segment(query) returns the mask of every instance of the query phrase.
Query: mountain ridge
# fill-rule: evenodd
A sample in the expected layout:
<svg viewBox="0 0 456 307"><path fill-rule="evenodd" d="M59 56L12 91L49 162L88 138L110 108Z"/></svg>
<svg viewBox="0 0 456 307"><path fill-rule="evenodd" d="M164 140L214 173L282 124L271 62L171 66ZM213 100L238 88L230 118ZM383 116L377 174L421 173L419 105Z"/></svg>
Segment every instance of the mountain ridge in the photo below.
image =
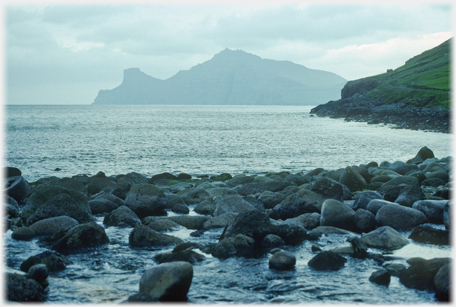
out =
<svg viewBox="0 0 456 307"><path fill-rule="evenodd" d="M241 50L232 50L227 48L216 54L209 60L194 66L187 70L181 70L171 77L164 80L155 78L144 73L138 68L129 68L125 70L122 83L116 88L109 90L100 90L93 104L166 104L239 105L243 104L252 105L316 105L325 101L339 97L341 89L347 80L333 73L321 70L312 69L289 61L280 61L265 59Z"/></svg>

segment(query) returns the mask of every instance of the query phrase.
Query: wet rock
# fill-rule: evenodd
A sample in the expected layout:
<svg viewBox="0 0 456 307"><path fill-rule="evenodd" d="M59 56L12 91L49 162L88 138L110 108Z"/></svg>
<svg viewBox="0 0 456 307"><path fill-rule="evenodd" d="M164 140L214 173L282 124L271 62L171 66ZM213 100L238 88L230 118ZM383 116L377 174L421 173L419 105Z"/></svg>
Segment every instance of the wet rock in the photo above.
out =
<svg viewBox="0 0 456 307"><path fill-rule="evenodd" d="M135 172L132 172L125 175L118 179L116 183L114 188L111 191L112 194L119 198L124 200L126 197L128 192L132 186L137 184L148 183L148 179L144 176L140 174Z"/></svg>
<svg viewBox="0 0 456 307"><path fill-rule="evenodd" d="M5 212L7 217L14 218L19 217L20 215L20 209L18 204L16 200L8 195L5 195L5 202L6 208Z"/></svg>
<svg viewBox="0 0 456 307"><path fill-rule="evenodd" d="M409 243L409 241L402 235L394 229L388 226L384 226L376 229L366 234L361 236L361 238L368 247L378 248L382 249L391 250L397 249Z"/></svg>
<svg viewBox="0 0 456 307"><path fill-rule="evenodd" d="M182 226L173 221L169 220L168 218L164 218L150 219L146 218L143 222L144 225L146 225L153 230L158 231L167 231L174 230L174 229L182 227Z"/></svg>
<svg viewBox="0 0 456 307"><path fill-rule="evenodd" d="M90 208L88 204L88 200L87 196L82 193L73 190L69 190L61 187L47 184L43 184L35 187L31 195L27 198L26 205L23 209L21 213L22 219L26 220L36 212L39 207L45 204L54 198L62 194L65 194L73 199L81 209L91 213ZM66 215L68 214L60 214L54 216ZM57 205L57 211L59 208ZM48 216L44 218L52 217Z"/></svg>
<svg viewBox="0 0 456 307"><path fill-rule="evenodd" d="M66 257L57 253L49 251L46 251L39 254L30 257L21 263L20 270L27 273L32 266L38 264L45 264L49 272L54 272L61 271L65 269L67 265L71 263Z"/></svg>
<svg viewBox="0 0 456 307"><path fill-rule="evenodd" d="M243 197L237 196L229 196L222 199L216 203L216 208L213 214L214 216L218 216L224 213L230 212L234 213L238 213L244 210L256 210L254 206L253 206L242 198Z"/></svg>
<svg viewBox="0 0 456 307"><path fill-rule="evenodd" d="M167 204L166 209L171 209L176 205L185 205L186 207L186 204L182 198L178 195L166 192L165 193L167 200Z"/></svg>
<svg viewBox="0 0 456 307"><path fill-rule="evenodd" d="M286 244L284 240L280 237L276 235L272 234L267 234L263 239L261 243L261 245L268 248L272 248L281 246Z"/></svg>
<svg viewBox="0 0 456 307"><path fill-rule="evenodd" d="M434 278L434 284L436 291L436 297L440 301L450 301L450 291L451 277L450 279L451 272L451 268L450 264L445 264L439 269Z"/></svg>
<svg viewBox="0 0 456 307"><path fill-rule="evenodd" d="M204 201L210 197L210 195L206 190L199 188L197 188L187 194L184 198L185 203L189 205L198 204Z"/></svg>
<svg viewBox="0 0 456 307"><path fill-rule="evenodd" d="M57 251L64 254L69 253L75 253L82 252L86 250L100 247L104 245L109 244L109 240L107 236L103 227L94 222L79 225L69 230L66 235L59 240L54 244L52 248Z"/></svg>
<svg viewBox="0 0 456 307"><path fill-rule="evenodd" d="M256 209L262 212L266 212L266 210L264 207L263 203L254 196L252 195L246 195L248 196L243 196L241 197Z"/></svg>
<svg viewBox="0 0 456 307"><path fill-rule="evenodd" d="M349 199L351 194L350 190L345 186L338 182L330 178L322 177L323 178L318 178L307 185L305 189L307 189L317 193L327 198L334 199L341 201L345 199Z"/></svg>
<svg viewBox="0 0 456 307"><path fill-rule="evenodd" d="M47 278L49 274L49 272L47 266L44 264L36 264L31 267L30 268L27 273L27 277L33 279L39 283L42 284Z"/></svg>
<svg viewBox="0 0 456 307"><path fill-rule="evenodd" d="M15 229L12 234L12 238L16 240L27 241L31 240L35 238L35 232L32 228L28 227L20 227L16 229Z"/></svg>
<svg viewBox="0 0 456 307"><path fill-rule="evenodd" d="M451 208L450 203L452 202L447 202L444 207L443 212L443 222L444 224L446 229L450 229L451 221Z"/></svg>
<svg viewBox="0 0 456 307"><path fill-rule="evenodd" d="M248 176L244 174L240 174L233 177L233 178L226 181L225 182L228 186L233 187L244 184L249 183L254 181L255 176Z"/></svg>
<svg viewBox="0 0 456 307"><path fill-rule="evenodd" d="M299 191L286 197L282 202L274 207L271 212L270 215L271 218L284 220L290 218L296 217L301 215L307 213L319 212L323 203L325 199L321 195L311 191L307 190L299 190Z"/></svg>
<svg viewBox="0 0 456 307"><path fill-rule="evenodd" d="M353 253L355 257L365 257L367 254L367 245L358 237L351 237L346 240L350 243L353 250Z"/></svg>
<svg viewBox="0 0 456 307"><path fill-rule="evenodd" d="M367 206L372 199L379 199L383 200L383 196L379 193L374 191L363 191L363 192L359 194L355 197L354 202L352 207L354 210L363 209L367 209Z"/></svg>
<svg viewBox="0 0 456 307"><path fill-rule="evenodd" d="M167 218L175 222L180 225L188 229L192 229L196 230L203 229L203 224L211 218L208 216L171 216Z"/></svg>
<svg viewBox="0 0 456 307"><path fill-rule="evenodd" d="M296 220L289 219L281 222L275 222L274 226L271 229L271 233L277 235L283 239L287 245L300 245L304 240L308 239L307 233L305 229L300 222Z"/></svg>
<svg viewBox="0 0 456 307"><path fill-rule="evenodd" d="M435 157L433 151L425 146L421 148L416 155L416 157L417 157L423 160L423 161L427 159L433 158Z"/></svg>
<svg viewBox="0 0 456 307"><path fill-rule="evenodd" d="M413 171L418 170L418 166L414 164L408 164L404 162L400 161L396 161L390 165L390 169L396 172L401 175L404 175L408 173Z"/></svg>
<svg viewBox="0 0 456 307"><path fill-rule="evenodd" d="M189 214L190 210L185 204L176 204L171 208L172 212L179 214Z"/></svg>
<svg viewBox="0 0 456 307"><path fill-rule="evenodd" d="M319 253L311 259L308 263L309 266L317 270L338 270L342 268L347 260L342 256L338 254L331 251L324 251Z"/></svg>
<svg viewBox="0 0 456 307"><path fill-rule="evenodd" d="M418 179L417 178L412 176L404 175L405 176L401 176L393 178L390 180L382 184L381 188L385 189L386 188L390 186L397 186L402 184L412 186L418 185L419 183Z"/></svg>
<svg viewBox="0 0 456 307"><path fill-rule="evenodd" d="M27 181L21 176L13 176L15 177L10 177L6 179L5 186L6 194L14 199L19 202L26 198L30 194L31 190L31 189Z"/></svg>
<svg viewBox="0 0 456 307"><path fill-rule="evenodd" d="M274 232L273 229L274 228L268 216L264 213L257 210L246 210L239 213L235 219L233 224L227 228L225 236L226 237L236 236L238 234L242 234L248 236L252 238L256 241L261 242L266 235Z"/></svg>
<svg viewBox="0 0 456 307"><path fill-rule="evenodd" d="M410 235L409 238L415 241L425 243L443 245L450 245L449 235L449 231L445 230L437 229L431 226L427 225L420 225L415 228Z"/></svg>
<svg viewBox="0 0 456 307"><path fill-rule="evenodd" d="M421 211L414 209L395 204L388 204L381 207L378 211L376 215L376 221L379 226L389 226L395 229L406 229L411 228L426 222L427 220L426 216Z"/></svg>
<svg viewBox="0 0 456 307"><path fill-rule="evenodd" d="M450 258L434 258L429 260L417 259L418 261L408 262L412 265L410 267L402 271L399 277L401 283L407 287L419 290L424 290L435 291L436 289L434 282L435 277L440 268L447 264L449 264L451 260Z"/></svg>
<svg viewBox="0 0 456 307"><path fill-rule="evenodd" d="M390 282L391 278L391 275L387 270L381 269L372 273L370 277L369 276L369 281L380 285L388 286Z"/></svg>
<svg viewBox="0 0 456 307"><path fill-rule="evenodd" d="M209 194L211 199L215 202L217 202L223 199L224 198L232 196L240 196L234 189L225 187L214 187L216 188L211 188L206 190Z"/></svg>
<svg viewBox="0 0 456 307"><path fill-rule="evenodd" d="M34 230L36 236L49 236L54 235L62 231L67 231L72 228L78 225L78 221L73 218L66 216L59 216L57 217L49 218L41 220L31 225L30 228Z"/></svg>
<svg viewBox="0 0 456 307"><path fill-rule="evenodd" d="M80 192L84 194L87 194L87 190L83 183L73 178L63 178L52 181L51 184L54 185L59 186L70 190L74 190Z"/></svg>
<svg viewBox="0 0 456 307"><path fill-rule="evenodd" d="M271 209L273 208L284 200L286 196L283 193L279 192L263 191L258 198L263 204L266 209Z"/></svg>
<svg viewBox="0 0 456 307"><path fill-rule="evenodd" d="M360 232L364 232L366 233L371 231L375 229L377 224L375 219L375 215L371 212L367 210L362 209L358 209L353 216L353 221L355 229L355 231Z"/></svg>
<svg viewBox="0 0 456 307"><path fill-rule="evenodd" d="M385 201L386 200L392 202L393 202L399 197L400 193L405 186L408 186L406 185L398 185L396 186L388 187L384 192L383 196Z"/></svg>
<svg viewBox="0 0 456 307"><path fill-rule="evenodd" d="M434 187L444 186L446 183L443 179L437 178L428 178L430 179L426 179L421 182L421 186Z"/></svg>
<svg viewBox="0 0 456 307"><path fill-rule="evenodd" d="M329 226L319 226L308 232L309 240L315 240L319 238L322 234L344 234L354 236L358 235L357 234L353 232L335 227Z"/></svg>
<svg viewBox="0 0 456 307"><path fill-rule="evenodd" d="M89 201L89 204L92 214L99 214L108 213L118 208L119 206L110 200L106 198L102 197L97 198Z"/></svg>
<svg viewBox="0 0 456 307"><path fill-rule="evenodd" d="M347 166L342 173L339 180L340 183L348 187L352 192L355 191L359 190L367 186L367 183L363 176L360 175L353 167Z"/></svg>
<svg viewBox="0 0 456 307"><path fill-rule="evenodd" d="M248 236L242 234L238 234L227 238L226 237L221 240L210 248L210 253L215 257L224 259L233 256L240 256L247 257L253 255L255 247L255 240Z"/></svg>
<svg viewBox="0 0 456 307"><path fill-rule="evenodd" d="M399 204L403 206L410 207L417 201L425 199L426 197L422 190L420 186L407 186L402 189L399 196L398 197L394 202Z"/></svg>
<svg viewBox="0 0 456 307"><path fill-rule="evenodd" d="M266 191L277 192L283 191L287 187L291 185L291 183L283 180L274 180L265 178L268 181L260 182L254 182L246 183L236 187L237 192L241 195L245 196L246 195L252 195Z"/></svg>
<svg viewBox="0 0 456 307"><path fill-rule="evenodd" d="M389 204L396 204L394 203L386 200L378 199L374 199L370 201L367 206L367 210L374 214L375 215L382 206Z"/></svg>
<svg viewBox="0 0 456 307"><path fill-rule="evenodd" d="M206 215L212 215L216 208L216 204L211 200L210 199L206 199L206 200L202 202L195 206L194 211L199 214Z"/></svg>
<svg viewBox="0 0 456 307"><path fill-rule="evenodd" d="M27 220L27 224L30 225L44 219L61 216L65 215L75 219L80 223L86 223L91 222L95 220L91 213L90 207L89 207L87 202L82 204L69 195L64 193L51 198L45 203L38 208Z"/></svg>
<svg viewBox="0 0 456 307"><path fill-rule="evenodd" d="M125 201L125 205L138 215L141 219L148 216L159 215L164 215L165 213L164 209L167 205L167 200L166 196L163 191L159 188L151 184L139 184L132 186L126 197Z"/></svg>
<svg viewBox="0 0 456 307"><path fill-rule="evenodd" d="M177 193L177 192L192 188L193 186L192 184L185 182L180 182L175 184L174 184L169 187L169 191L172 193Z"/></svg>
<svg viewBox="0 0 456 307"><path fill-rule="evenodd" d="M146 293L139 292L129 297L125 303L130 303L147 302L158 302L158 299L153 299L150 295Z"/></svg>
<svg viewBox="0 0 456 307"><path fill-rule="evenodd" d="M412 208L420 211L424 213L426 217L430 222L439 223L443 223L444 208L445 206L448 202L447 200L419 200L421 201L416 201L412 206Z"/></svg>
<svg viewBox="0 0 456 307"><path fill-rule="evenodd" d="M294 219L300 221L305 229L310 230L320 226L320 217L321 217L320 213L315 212L311 213L307 213L300 215Z"/></svg>
<svg viewBox="0 0 456 307"><path fill-rule="evenodd" d="M390 263L385 266L385 269L389 272L391 276L399 276L401 271L406 269L405 265L398 263Z"/></svg>
<svg viewBox="0 0 456 307"><path fill-rule="evenodd" d="M130 227L134 227L142 223L141 222L137 215L129 208L126 206L121 206L106 215L102 223L107 226Z"/></svg>
<svg viewBox="0 0 456 307"><path fill-rule="evenodd" d="M153 247L160 246L175 245L183 242L182 240L176 237L163 234L153 231L150 227L143 225L137 225L130 234L129 239L129 244L134 247Z"/></svg>
<svg viewBox="0 0 456 307"><path fill-rule="evenodd" d="M159 264L168 262L172 262L183 261L188 262L192 264L199 262L204 261L206 257L205 256L191 250L181 250L183 251L171 252L165 252L159 253L154 256L154 260L158 262Z"/></svg>
<svg viewBox="0 0 456 307"><path fill-rule="evenodd" d="M4 167L3 172L3 173L5 176L5 178L8 178L17 176L21 176L22 174L22 173L18 168L14 167Z"/></svg>
<svg viewBox="0 0 456 307"><path fill-rule="evenodd" d="M6 273L6 298L8 301L25 302L35 302L39 301L42 302L46 300L46 293L42 286L38 282L23 275L11 273Z"/></svg>
<svg viewBox="0 0 456 307"><path fill-rule="evenodd" d="M284 251L280 251L278 252L273 254L269 259L269 267L270 269L283 270L293 270L295 266L296 262L296 258L292 253Z"/></svg>
<svg viewBox="0 0 456 307"><path fill-rule="evenodd" d="M164 263L153 267L145 271L140 279L139 292L148 294L153 300L166 301L187 301L187 294L191 286L193 275L193 268L191 264L187 262L180 262Z"/></svg>
<svg viewBox="0 0 456 307"><path fill-rule="evenodd" d="M86 185L88 196L93 195L98 193L102 191L110 192L111 190L115 188L116 185L115 178L105 177L94 176L89 178L88 184Z"/></svg>
<svg viewBox="0 0 456 307"><path fill-rule="evenodd" d="M349 206L339 201L332 199L328 199L323 202L321 211L320 224L322 226L331 226L348 230L354 230L353 217L355 213Z"/></svg>
<svg viewBox="0 0 456 307"><path fill-rule="evenodd" d="M213 217L206 221L203 225L203 229L219 228L223 228L227 225L233 223L238 213L228 212L215 217Z"/></svg>

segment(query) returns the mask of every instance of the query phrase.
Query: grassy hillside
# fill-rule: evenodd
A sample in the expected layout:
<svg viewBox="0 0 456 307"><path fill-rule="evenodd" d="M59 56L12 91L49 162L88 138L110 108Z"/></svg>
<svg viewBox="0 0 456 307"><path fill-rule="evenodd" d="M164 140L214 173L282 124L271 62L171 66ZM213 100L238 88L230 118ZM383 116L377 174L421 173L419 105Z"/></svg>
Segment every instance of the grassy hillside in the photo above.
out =
<svg viewBox="0 0 456 307"><path fill-rule="evenodd" d="M405 65L386 73L362 79L367 80L375 79L380 84L365 95L368 97L379 99L388 104L400 102L405 102L411 107L429 107L434 106L448 108L450 107L450 88L451 84L450 79L450 50L452 38L438 46L412 58L405 63Z"/></svg>

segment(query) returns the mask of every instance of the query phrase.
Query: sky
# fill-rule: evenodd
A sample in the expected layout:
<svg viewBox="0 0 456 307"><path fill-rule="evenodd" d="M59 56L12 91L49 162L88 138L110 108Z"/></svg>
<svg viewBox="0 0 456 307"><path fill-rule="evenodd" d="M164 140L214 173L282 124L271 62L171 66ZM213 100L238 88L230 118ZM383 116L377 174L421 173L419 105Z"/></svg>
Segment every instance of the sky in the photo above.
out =
<svg viewBox="0 0 456 307"><path fill-rule="evenodd" d="M180 70L186 70L210 59L225 48L240 49L267 59L291 61L309 68L330 71L348 80L353 80L385 72L389 68L397 68L410 58L436 46L452 37L452 2L406 1L320 2L296 1L172 1L135 2L131 4L108 1L82 1L61 5L55 2L19 1L3 3L3 38L4 104L91 104L100 90L114 88L121 84L124 70L135 66L148 75L161 79L168 79Z"/></svg>

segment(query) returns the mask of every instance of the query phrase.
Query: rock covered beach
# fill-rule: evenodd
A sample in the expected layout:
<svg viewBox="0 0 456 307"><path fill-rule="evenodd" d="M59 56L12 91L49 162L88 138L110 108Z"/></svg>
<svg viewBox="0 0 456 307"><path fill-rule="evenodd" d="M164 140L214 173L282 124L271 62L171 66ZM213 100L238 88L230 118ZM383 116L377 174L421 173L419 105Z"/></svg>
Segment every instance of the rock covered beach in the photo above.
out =
<svg viewBox="0 0 456 307"><path fill-rule="evenodd" d="M78 175L68 178L51 177L28 183L17 168L7 168L7 174L5 219L13 240L28 242L38 241L46 250L12 267L24 273L7 273L7 299L11 301L46 301L53 289L47 282L48 275L65 274L69 255L83 255L89 251L110 252L104 247L116 244L106 233L110 227L128 229L128 243L131 249L158 250L154 257L155 265L146 268L138 282L138 293L132 293L126 301L185 301L194 281L194 267L204 263L209 256L221 259L267 257L270 271L296 271L297 256L288 247L309 246L314 256L306 263L312 270L330 272L336 276L353 259L370 264L375 263L368 281L385 288L395 279L408 288L435 293L436 301L449 301L451 258L408 258L405 265L389 253L416 241L431 246L449 245L451 190L450 158L436 158L431 150L425 147L419 150L416 156L405 162L375 162L333 170L315 169L309 172L291 174L287 172L258 175L241 174L234 176L225 173L218 176L195 178L187 174L173 175L165 172L149 178L137 173L108 177L101 172L94 176ZM344 234L347 243L334 248L328 248L322 239ZM206 244L195 243L197 238L202 238L213 229L221 229L221 235L215 240ZM185 240L166 233L178 227L183 227L192 231L189 238ZM403 235L403 230L412 231L408 237Z"/></svg>

